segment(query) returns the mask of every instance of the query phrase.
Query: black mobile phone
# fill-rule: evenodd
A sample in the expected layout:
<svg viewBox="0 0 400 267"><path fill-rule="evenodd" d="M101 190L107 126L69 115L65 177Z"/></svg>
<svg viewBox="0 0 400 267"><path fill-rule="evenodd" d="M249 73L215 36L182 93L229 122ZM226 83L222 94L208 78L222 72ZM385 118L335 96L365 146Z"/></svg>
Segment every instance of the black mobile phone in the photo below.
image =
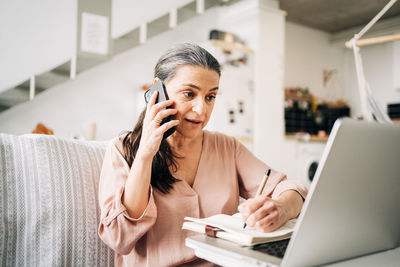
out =
<svg viewBox="0 0 400 267"><path fill-rule="evenodd" d="M144 93L145 102L148 103L152 95L155 91L158 91L158 95L155 103L157 103L168 100L169 99L166 90L165 86L162 81L158 80ZM176 129L176 125L168 130L164 133L163 139L165 139L173 133L174 133ZM162 120L161 125L174 119L174 115L170 115ZM167 107L162 109L162 110L169 109L172 107Z"/></svg>

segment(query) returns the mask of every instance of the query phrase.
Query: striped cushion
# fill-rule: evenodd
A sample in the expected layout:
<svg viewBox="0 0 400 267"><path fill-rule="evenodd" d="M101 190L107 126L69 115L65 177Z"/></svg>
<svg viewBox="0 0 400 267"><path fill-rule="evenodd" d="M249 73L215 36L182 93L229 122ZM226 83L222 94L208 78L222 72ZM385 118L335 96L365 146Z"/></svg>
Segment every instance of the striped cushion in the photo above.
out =
<svg viewBox="0 0 400 267"><path fill-rule="evenodd" d="M98 204L98 183L106 142L81 141L62 139L58 137L39 135L31 135L15 136L0 133L0 266L113 266L113 252L102 243L98 236L97 231L100 215Z"/></svg>

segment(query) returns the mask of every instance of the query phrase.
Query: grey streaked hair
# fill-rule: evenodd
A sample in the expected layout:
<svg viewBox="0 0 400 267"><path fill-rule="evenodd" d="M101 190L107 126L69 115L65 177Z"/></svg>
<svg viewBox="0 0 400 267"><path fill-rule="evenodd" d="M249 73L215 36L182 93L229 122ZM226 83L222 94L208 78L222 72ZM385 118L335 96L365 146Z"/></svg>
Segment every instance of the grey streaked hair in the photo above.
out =
<svg viewBox="0 0 400 267"><path fill-rule="evenodd" d="M164 82L168 82L176 73L177 67L185 65L197 66L216 71L220 76L220 66L218 62L209 52L197 45L186 43L185 44L177 45L166 51L161 57L156 65L154 75ZM181 181L172 175L170 168L176 172L179 167L177 160L180 156L175 154L168 142L164 139L161 143L158 151L152 161L151 181L150 182L153 188L158 190L163 193L168 194L172 188L175 182ZM131 166L138 150L143 130L143 123L146 113L146 108L144 108L133 130L127 133L123 140L124 157L128 165Z"/></svg>
<svg viewBox="0 0 400 267"><path fill-rule="evenodd" d="M176 45L166 51L159 59L155 67L154 72L154 77L157 77L165 83L169 80L175 76L177 68L184 65L189 65L202 67L209 70L213 70L217 72L220 77L221 74L220 65L216 59L206 50L198 45L190 43L185 43L183 44Z"/></svg>

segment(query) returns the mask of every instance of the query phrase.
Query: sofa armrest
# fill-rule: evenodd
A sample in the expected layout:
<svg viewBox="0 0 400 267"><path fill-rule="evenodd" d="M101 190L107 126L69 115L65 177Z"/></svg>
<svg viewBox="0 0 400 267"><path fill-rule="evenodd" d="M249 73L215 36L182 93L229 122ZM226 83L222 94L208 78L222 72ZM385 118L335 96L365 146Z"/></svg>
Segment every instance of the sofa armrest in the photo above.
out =
<svg viewBox="0 0 400 267"><path fill-rule="evenodd" d="M114 254L100 239L97 233L100 217L100 212L98 206L98 184L103 157L107 142L81 141L65 139L54 136L36 135L27 135L19 136L4 134L0 134L0 255L3 255L2 266L113 266Z"/></svg>

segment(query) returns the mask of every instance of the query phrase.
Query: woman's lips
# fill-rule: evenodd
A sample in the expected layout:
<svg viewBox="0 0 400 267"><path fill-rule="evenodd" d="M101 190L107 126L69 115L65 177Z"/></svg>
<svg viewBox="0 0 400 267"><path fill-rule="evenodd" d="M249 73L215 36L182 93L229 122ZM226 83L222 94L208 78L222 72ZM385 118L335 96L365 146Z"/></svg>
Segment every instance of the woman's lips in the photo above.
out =
<svg viewBox="0 0 400 267"><path fill-rule="evenodd" d="M184 119L187 121L194 124L199 124L203 121L198 120Z"/></svg>

